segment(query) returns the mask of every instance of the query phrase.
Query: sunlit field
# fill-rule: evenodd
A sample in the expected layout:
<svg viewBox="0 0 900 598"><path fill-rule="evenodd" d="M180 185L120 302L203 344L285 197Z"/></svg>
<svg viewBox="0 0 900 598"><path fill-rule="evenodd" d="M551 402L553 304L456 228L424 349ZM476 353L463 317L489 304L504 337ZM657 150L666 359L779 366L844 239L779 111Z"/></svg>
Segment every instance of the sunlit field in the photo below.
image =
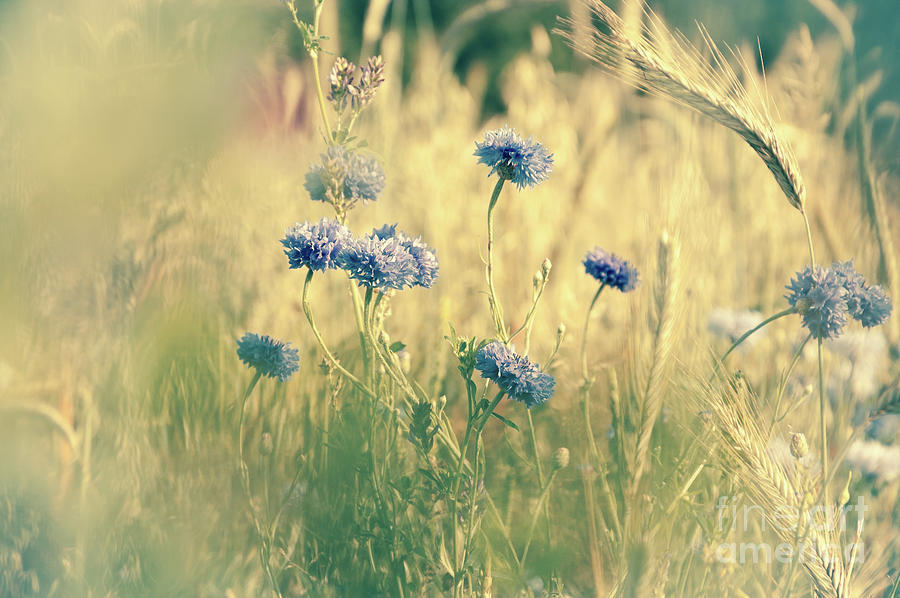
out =
<svg viewBox="0 0 900 598"><path fill-rule="evenodd" d="M880 72L857 51L853 8L822 0L809 3L820 24L814 32L797 22L774 57L765 55L754 37L724 40L712 25L675 30L664 13L634 2L469 2L446 28L431 25L446 3L318 0L43 0L0 5L0 597L468 596L900 598L900 320L891 308L899 289L900 180L893 151L900 99L879 99ZM486 31L507 19L522 31L522 51L500 52ZM461 47L487 47L460 73Z"/></svg>

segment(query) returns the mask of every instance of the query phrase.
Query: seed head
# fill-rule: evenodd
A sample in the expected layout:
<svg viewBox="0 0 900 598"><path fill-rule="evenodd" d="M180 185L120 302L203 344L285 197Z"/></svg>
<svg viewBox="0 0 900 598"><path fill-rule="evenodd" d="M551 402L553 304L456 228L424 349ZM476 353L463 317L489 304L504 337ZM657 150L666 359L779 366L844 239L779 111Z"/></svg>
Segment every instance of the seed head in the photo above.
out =
<svg viewBox="0 0 900 598"><path fill-rule="evenodd" d="M559 470L565 468L569 465L570 459L570 453L568 448L564 447L559 447L554 455L553 462L555 468Z"/></svg>
<svg viewBox="0 0 900 598"><path fill-rule="evenodd" d="M793 457L798 460L804 458L809 452L809 447L807 439L803 433L794 433L791 438L790 445L790 451Z"/></svg>

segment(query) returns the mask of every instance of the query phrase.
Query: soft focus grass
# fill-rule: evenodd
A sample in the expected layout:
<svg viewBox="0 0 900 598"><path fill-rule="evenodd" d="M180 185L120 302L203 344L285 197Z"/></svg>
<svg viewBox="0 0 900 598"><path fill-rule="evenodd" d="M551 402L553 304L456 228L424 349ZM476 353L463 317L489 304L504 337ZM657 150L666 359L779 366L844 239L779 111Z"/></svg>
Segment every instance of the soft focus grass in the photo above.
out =
<svg viewBox="0 0 900 598"><path fill-rule="evenodd" d="M250 375L236 360L234 340L247 329L288 339L301 349L301 372L285 385L264 384L249 405L248 449L257 468L259 434L272 431L276 449L268 465L274 485L284 487L299 466L302 492L284 532L300 568L285 593L375 593L358 545L369 531L357 528L349 487L366 426L330 387L299 308L300 274L288 271L278 241L286 225L327 215L301 188L306 167L322 150L307 67L285 58L294 38L279 7L238 2L83 2L54 7L36 4L1 6L0 111L0 399L56 407L77 434L84 459L78 460L42 418L16 413L0 418L0 589L0 596L251 596L265 588L236 468L237 401ZM597 243L633 260L644 274L644 285L632 296L604 293L592 325L593 429L605 448L610 368L625 390L643 385L652 359L652 307L658 245L664 234L677 245L680 283L661 423L651 453L655 494L642 497L660 530L626 558L661 596L723 591L728 595L767 595L784 580L777 565L728 567L704 561L698 528L713 525L715 499L741 487L713 462L667 518L660 515L702 458L695 450L680 458L697 424L692 382L711 370L711 357L728 346L706 332L706 316L714 307L755 308L767 314L783 307L782 286L807 261L803 225L759 160L739 138L677 107L635 93L598 72L556 73L547 60L548 33L534 31L534 50L506 65L500 84L507 113L487 123L479 121L484 80L457 81L437 48L422 40L408 87L399 86L400 39L390 30L380 42L389 68L385 86L360 129L384 164L389 184L379 202L356 209L350 223L357 233L393 221L438 249L442 274L434 289L407 291L394 298L388 330L410 350L413 373L433 399L443 394L461 426L465 407L445 336L450 321L462 334L488 335L491 327L483 275L484 218L492 183L470 155L483 129L508 123L554 151L556 170L548 183L523 194L504 189L497 216L496 282L509 319L517 326L531 299L531 277L546 256L554 265L535 327L530 353L543 362L561 321L569 330L555 367L557 395L534 414L544 460L562 445L572 450L572 465L561 473L552 496L554 547L540 542L526 568L529 579L557 573L571 595L593 595L582 480L585 447L578 395L580 326L595 287L578 262ZM809 187L809 206L820 262L855 257L858 269L874 279L879 258L860 196L855 152L834 134L840 48L829 35L812 42L798 31L767 75L767 84ZM536 499L534 473L515 456L531 450L524 435L498 425L487 428L488 486L519 546ZM803 334L796 318L779 321L757 345L729 362L762 389L772 388ZM320 327L346 364L354 365L355 333L342 278L317 278L312 297ZM898 486L865 480L853 487L874 501L866 532L880 548L872 584L883 587L887 568L896 562L894 511ZM494 593L509 596L520 587L502 567L503 538L486 515L485 534L495 548ZM794 430L815 436L816 401L808 398L774 433L784 439ZM324 418L330 401L347 415L330 434L332 467L320 471ZM416 483L416 464L399 431L397 468ZM415 528L413 518L397 526L432 549L441 531ZM794 401L816 377L813 358L798 365ZM508 403L500 411L523 428L524 412ZM900 189L893 175L878 178L886 198ZM610 567L600 592L614 589L618 572ZM884 384L897 374L894 360L877 375ZM420 593L440 595L439 573ZM895 347L896 316L887 333Z"/></svg>

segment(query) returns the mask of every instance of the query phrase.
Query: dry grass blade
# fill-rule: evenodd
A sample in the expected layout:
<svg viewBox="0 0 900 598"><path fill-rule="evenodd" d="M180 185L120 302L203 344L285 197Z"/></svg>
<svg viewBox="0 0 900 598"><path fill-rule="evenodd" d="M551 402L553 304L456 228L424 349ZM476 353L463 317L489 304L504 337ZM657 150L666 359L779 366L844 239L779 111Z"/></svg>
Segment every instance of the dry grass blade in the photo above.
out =
<svg viewBox="0 0 900 598"><path fill-rule="evenodd" d="M725 454L723 461L737 479L746 480L745 490L749 499L763 509L764 516L783 541L793 545L795 529L807 530L809 543L798 548L802 553L801 562L809 575L818 597L843 598L851 595L848 575L839 551L833 550L838 544L832 526L814 519L815 509L810 509L805 501L808 495L798 491L788 472L772 457L752 405L752 397L746 385L738 380L733 384L719 379L717 386L708 388L703 392L703 406L710 414L720 441L721 451Z"/></svg>
<svg viewBox="0 0 900 598"><path fill-rule="evenodd" d="M653 341L653 357L642 400L635 454L632 488L635 493L641 478L649 466L649 450L653 430L660 413L667 385L668 372L675 343L675 326L677 319L679 292L679 246L676 238L664 232L659 244L657 276L654 292L655 327Z"/></svg>
<svg viewBox="0 0 900 598"><path fill-rule="evenodd" d="M645 19L641 29L633 32L614 11L598 0L585 0L593 12L595 24L590 36L574 35L575 23L566 19L567 30L557 30L575 49L624 81L636 87L672 100L691 108L739 134L760 157L774 176L790 203L799 210L803 210L806 192L796 161L787 144L778 137L764 102L752 97L702 27L701 32L712 55L712 65L680 32L672 31L649 9L644 10Z"/></svg>

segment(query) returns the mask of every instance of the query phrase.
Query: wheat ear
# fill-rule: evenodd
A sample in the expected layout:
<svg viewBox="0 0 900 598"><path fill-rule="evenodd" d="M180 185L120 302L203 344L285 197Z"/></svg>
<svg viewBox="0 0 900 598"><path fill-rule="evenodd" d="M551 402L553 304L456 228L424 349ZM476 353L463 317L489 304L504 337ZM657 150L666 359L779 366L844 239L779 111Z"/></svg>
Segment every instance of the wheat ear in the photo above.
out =
<svg viewBox="0 0 900 598"><path fill-rule="evenodd" d="M752 406L752 398L744 383L731 384L722 380L717 388L708 388L703 392L704 404L718 433L726 467L739 479L747 480L745 489L749 498L764 509L765 517L784 542L794 544L794 529L808 530L810 542L810 554L801 560L809 575L817 595L822 598L848 598L851 594L848 574L840 554L835 554L830 548L838 543L831 527L817 525L807 507L804 494L798 491L785 469L775 461L768 450L764 435Z"/></svg>
<svg viewBox="0 0 900 598"><path fill-rule="evenodd" d="M575 23L569 19L562 19L567 28L557 30L575 50L589 58L626 83L689 107L734 131L744 139L759 156L774 176L791 205L803 212L806 190L795 159L787 144L778 137L765 103L750 95L701 25L700 31L712 55L711 63L679 32L669 30L659 17L648 8L644 9L645 20L639 29L633 30L611 9L598 0L584 0L596 18L590 35L575 35Z"/></svg>

